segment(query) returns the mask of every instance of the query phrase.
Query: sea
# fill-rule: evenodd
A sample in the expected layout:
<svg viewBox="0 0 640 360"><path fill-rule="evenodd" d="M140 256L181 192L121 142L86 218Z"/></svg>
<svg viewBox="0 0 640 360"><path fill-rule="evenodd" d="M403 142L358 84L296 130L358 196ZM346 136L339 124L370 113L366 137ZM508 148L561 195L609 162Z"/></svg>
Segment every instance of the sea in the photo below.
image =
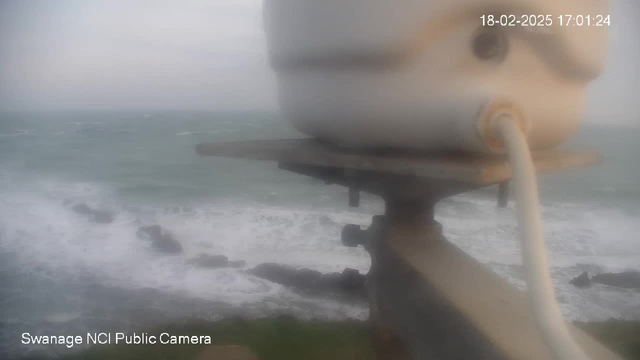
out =
<svg viewBox="0 0 640 360"><path fill-rule="evenodd" d="M18 358L31 355L55 357L76 350L60 346L28 346L21 343L21 335L75 335L90 332L129 331L189 319L215 320L231 316L257 317L286 313L302 318L345 319L367 319L367 304L306 296L247 274L241 269L204 269L188 261L202 254L225 255L231 260L246 260L246 269L267 261L326 273L339 272L348 267L367 273L371 258L362 248L344 248L339 239L344 224L370 225L372 216L384 213L381 199L364 194L359 208L348 208L346 189L278 169L275 163L197 156L194 148L198 143L300 137L277 113L201 112L168 111L146 112L77 112L0 113L0 358ZM600 153L603 162L595 166L541 175L540 185L545 233L557 297L565 318L572 320L640 319L640 291L597 285L579 290L568 282L584 271L595 273L640 269L640 128L585 124L565 147ZM517 287L525 290L513 202L506 208L497 208L495 186L445 199L436 206L436 220L443 224L446 238ZM179 255L163 255L135 236L138 226L160 224L180 241L185 251ZM81 203L114 213L114 222L107 224L92 223L70 208Z"/></svg>

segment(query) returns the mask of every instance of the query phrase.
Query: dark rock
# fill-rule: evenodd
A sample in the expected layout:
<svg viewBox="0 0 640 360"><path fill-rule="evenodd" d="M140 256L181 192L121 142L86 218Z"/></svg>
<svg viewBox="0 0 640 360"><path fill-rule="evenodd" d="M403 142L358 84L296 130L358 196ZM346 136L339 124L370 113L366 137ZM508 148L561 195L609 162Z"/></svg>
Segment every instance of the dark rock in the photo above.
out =
<svg viewBox="0 0 640 360"><path fill-rule="evenodd" d="M151 241L152 247L161 252L172 254L181 253L183 250L182 245L168 232L164 230L158 225L153 225L151 226L143 226L139 228L136 234L140 238Z"/></svg>
<svg viewBox="0 0 640 360"><path fill-rule="evenodd" d="M316 295L337 295L344 294L364 298L366 294L364 286L365 275L360 275L358 271L353 269L346 269L341 273L337 273L323 274L318 271L307 269L297 269L290 267L273 263L263 263L246 272L250 274L298 290L307 294Z"/></svg>
<svg viewBox="0 0 640 360"><path fill-rule="evenodd" d="M229 266L229 262L227 257L223 255L213 255L201 254L201 255L193 259L189 262L199 267L212 268L223 268Z"/></svg>
<svg viewBox="0 0 640 360"><path fill-rule="evenodd" d="M163 233L162 229L160 225L153 225L149 226L141 226L136 233L138 237L143 238L145 238L153 240L153 239L161 237Z"/></svg>
<svg viewBox="0 0 640 360"><path fill-rule="evenodd" d="M597 283L621 288L634 289L640 289L640 272L632 271L627 271L620 273L609 273L594 275L591 280L593 283Z"/></svg>
<svg viewBox="0 0 640 360"><path fill-rule="evenodd" d="M81 204L77 204L73 206L72 205L72 210L77 213L84 215L92 215L93 211L94 210L87 205L88 204L82 203Z"/></svg>
<svg viewBox="0 0 640 360"><path fill-rule="evenodd" d="M330 273L328 274L322 274L316 282L311 290L316 293L321 294L337 294L342 292L341 281L341 273Z"/></svg>
<svg viewBox="0 0 640 360"><path fill-rule="evenodd" d="M345 268L341 274L339 284L342 289L348 292L356 293L364 290L365 286L366 276L359 273L359 271L354 269L349 268Z"/></svg>
<svg viewBox="0 0 640 360"><path fill-rule="evenodd" d="M263 263L248 271L250 274L282 285L295 287L304 290L310 290L317 286L322 274L318 271L306 269L297 269L273 263Z"/></svg>
<svg viewBox="0 0 640 360"><path fill-rule="evenodd" d="M71 209L75 212L82 215L89 217L90 220L97 223L105 224L113 222L113 215L109 212L102 210L95 209L90 207L84 203L74 205Z"/></svg>
<svg viewBox="0 0 640 360"><path fill-rule="evenodd" d="M202 254L188 262L199 267L208 268L224 268L228 267L233 268L240 268L245 266L247 263L243 260L229 261L227 257L223 255L214 255Z"/></svg>
<svg viewBox="0 0 640 360"><path fill-rule="evenodd" d="M569 283L579 288L584 288L589 287L593 284L589 277L587 272L585 270L582 274L577 277L573 278Z"/></svg>

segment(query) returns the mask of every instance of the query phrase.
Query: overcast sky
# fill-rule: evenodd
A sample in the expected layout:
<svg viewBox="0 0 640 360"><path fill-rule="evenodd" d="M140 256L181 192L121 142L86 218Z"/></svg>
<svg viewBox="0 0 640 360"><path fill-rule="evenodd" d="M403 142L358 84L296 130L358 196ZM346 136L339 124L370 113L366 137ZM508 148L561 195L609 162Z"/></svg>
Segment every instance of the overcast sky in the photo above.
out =
<svg viewBox="0 0 640 360"><path fill-rule="evenodd" d="M276 111L274 81L266 60L260 0L151 0L145 1L123 0L0 0L0 109L179 109ZM603 114L614 114L604 121L639 123L640 101L638 89L640 85L640 2L636 0L613 0L610 60L606 74L596 82L591 91L589 106L592 119L603 118Z"/></svg>

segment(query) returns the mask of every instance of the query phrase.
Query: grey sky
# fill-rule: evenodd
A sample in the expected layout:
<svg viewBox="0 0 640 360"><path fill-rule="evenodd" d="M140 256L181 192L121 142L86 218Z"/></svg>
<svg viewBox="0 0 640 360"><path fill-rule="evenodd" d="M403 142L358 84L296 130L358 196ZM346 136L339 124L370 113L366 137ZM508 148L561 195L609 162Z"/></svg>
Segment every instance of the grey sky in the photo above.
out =
<svg viewBox="0 0 640 360"><path fill-rule="evenodd" d="M266 60L260 0L153 0L143 1L121 0L89 1L79 0L37 1L3 0L0 4L0 109L153 109L276 110L273 78ZM636 0L613 0L610 61L607 72L591 89L589 105L591 120L598 118L631 124L639 124L640 100L638 96L640 53L640 3Z"/></svg>
<svg viewBox="0 0 640 360"><path fill-rule="evenodd" d="M138 108L252 109L275 109L272 80L266 61L262 29L261 4L259 0L139 1L122 0L93 1L19 1L1 4L0 27L0 93L4 107L32 108Z"/></svg>

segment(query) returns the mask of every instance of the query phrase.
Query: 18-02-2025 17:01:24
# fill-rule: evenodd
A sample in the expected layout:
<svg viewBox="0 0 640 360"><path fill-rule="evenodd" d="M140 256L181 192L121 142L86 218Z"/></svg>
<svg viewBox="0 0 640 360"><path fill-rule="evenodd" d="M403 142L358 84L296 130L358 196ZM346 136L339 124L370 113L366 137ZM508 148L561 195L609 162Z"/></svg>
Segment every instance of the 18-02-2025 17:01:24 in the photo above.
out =
<svg viewBox="0 0 640 360"><path fill-rule="evenodd" d="M607 27L611 25L611 15L560 15L556 16L550 15L506 15L508 14L496 15L481 15L482 26L492 27L496 26L507 27L550 27L554 26L569 27L579 26L592 27Z"/></svg>

